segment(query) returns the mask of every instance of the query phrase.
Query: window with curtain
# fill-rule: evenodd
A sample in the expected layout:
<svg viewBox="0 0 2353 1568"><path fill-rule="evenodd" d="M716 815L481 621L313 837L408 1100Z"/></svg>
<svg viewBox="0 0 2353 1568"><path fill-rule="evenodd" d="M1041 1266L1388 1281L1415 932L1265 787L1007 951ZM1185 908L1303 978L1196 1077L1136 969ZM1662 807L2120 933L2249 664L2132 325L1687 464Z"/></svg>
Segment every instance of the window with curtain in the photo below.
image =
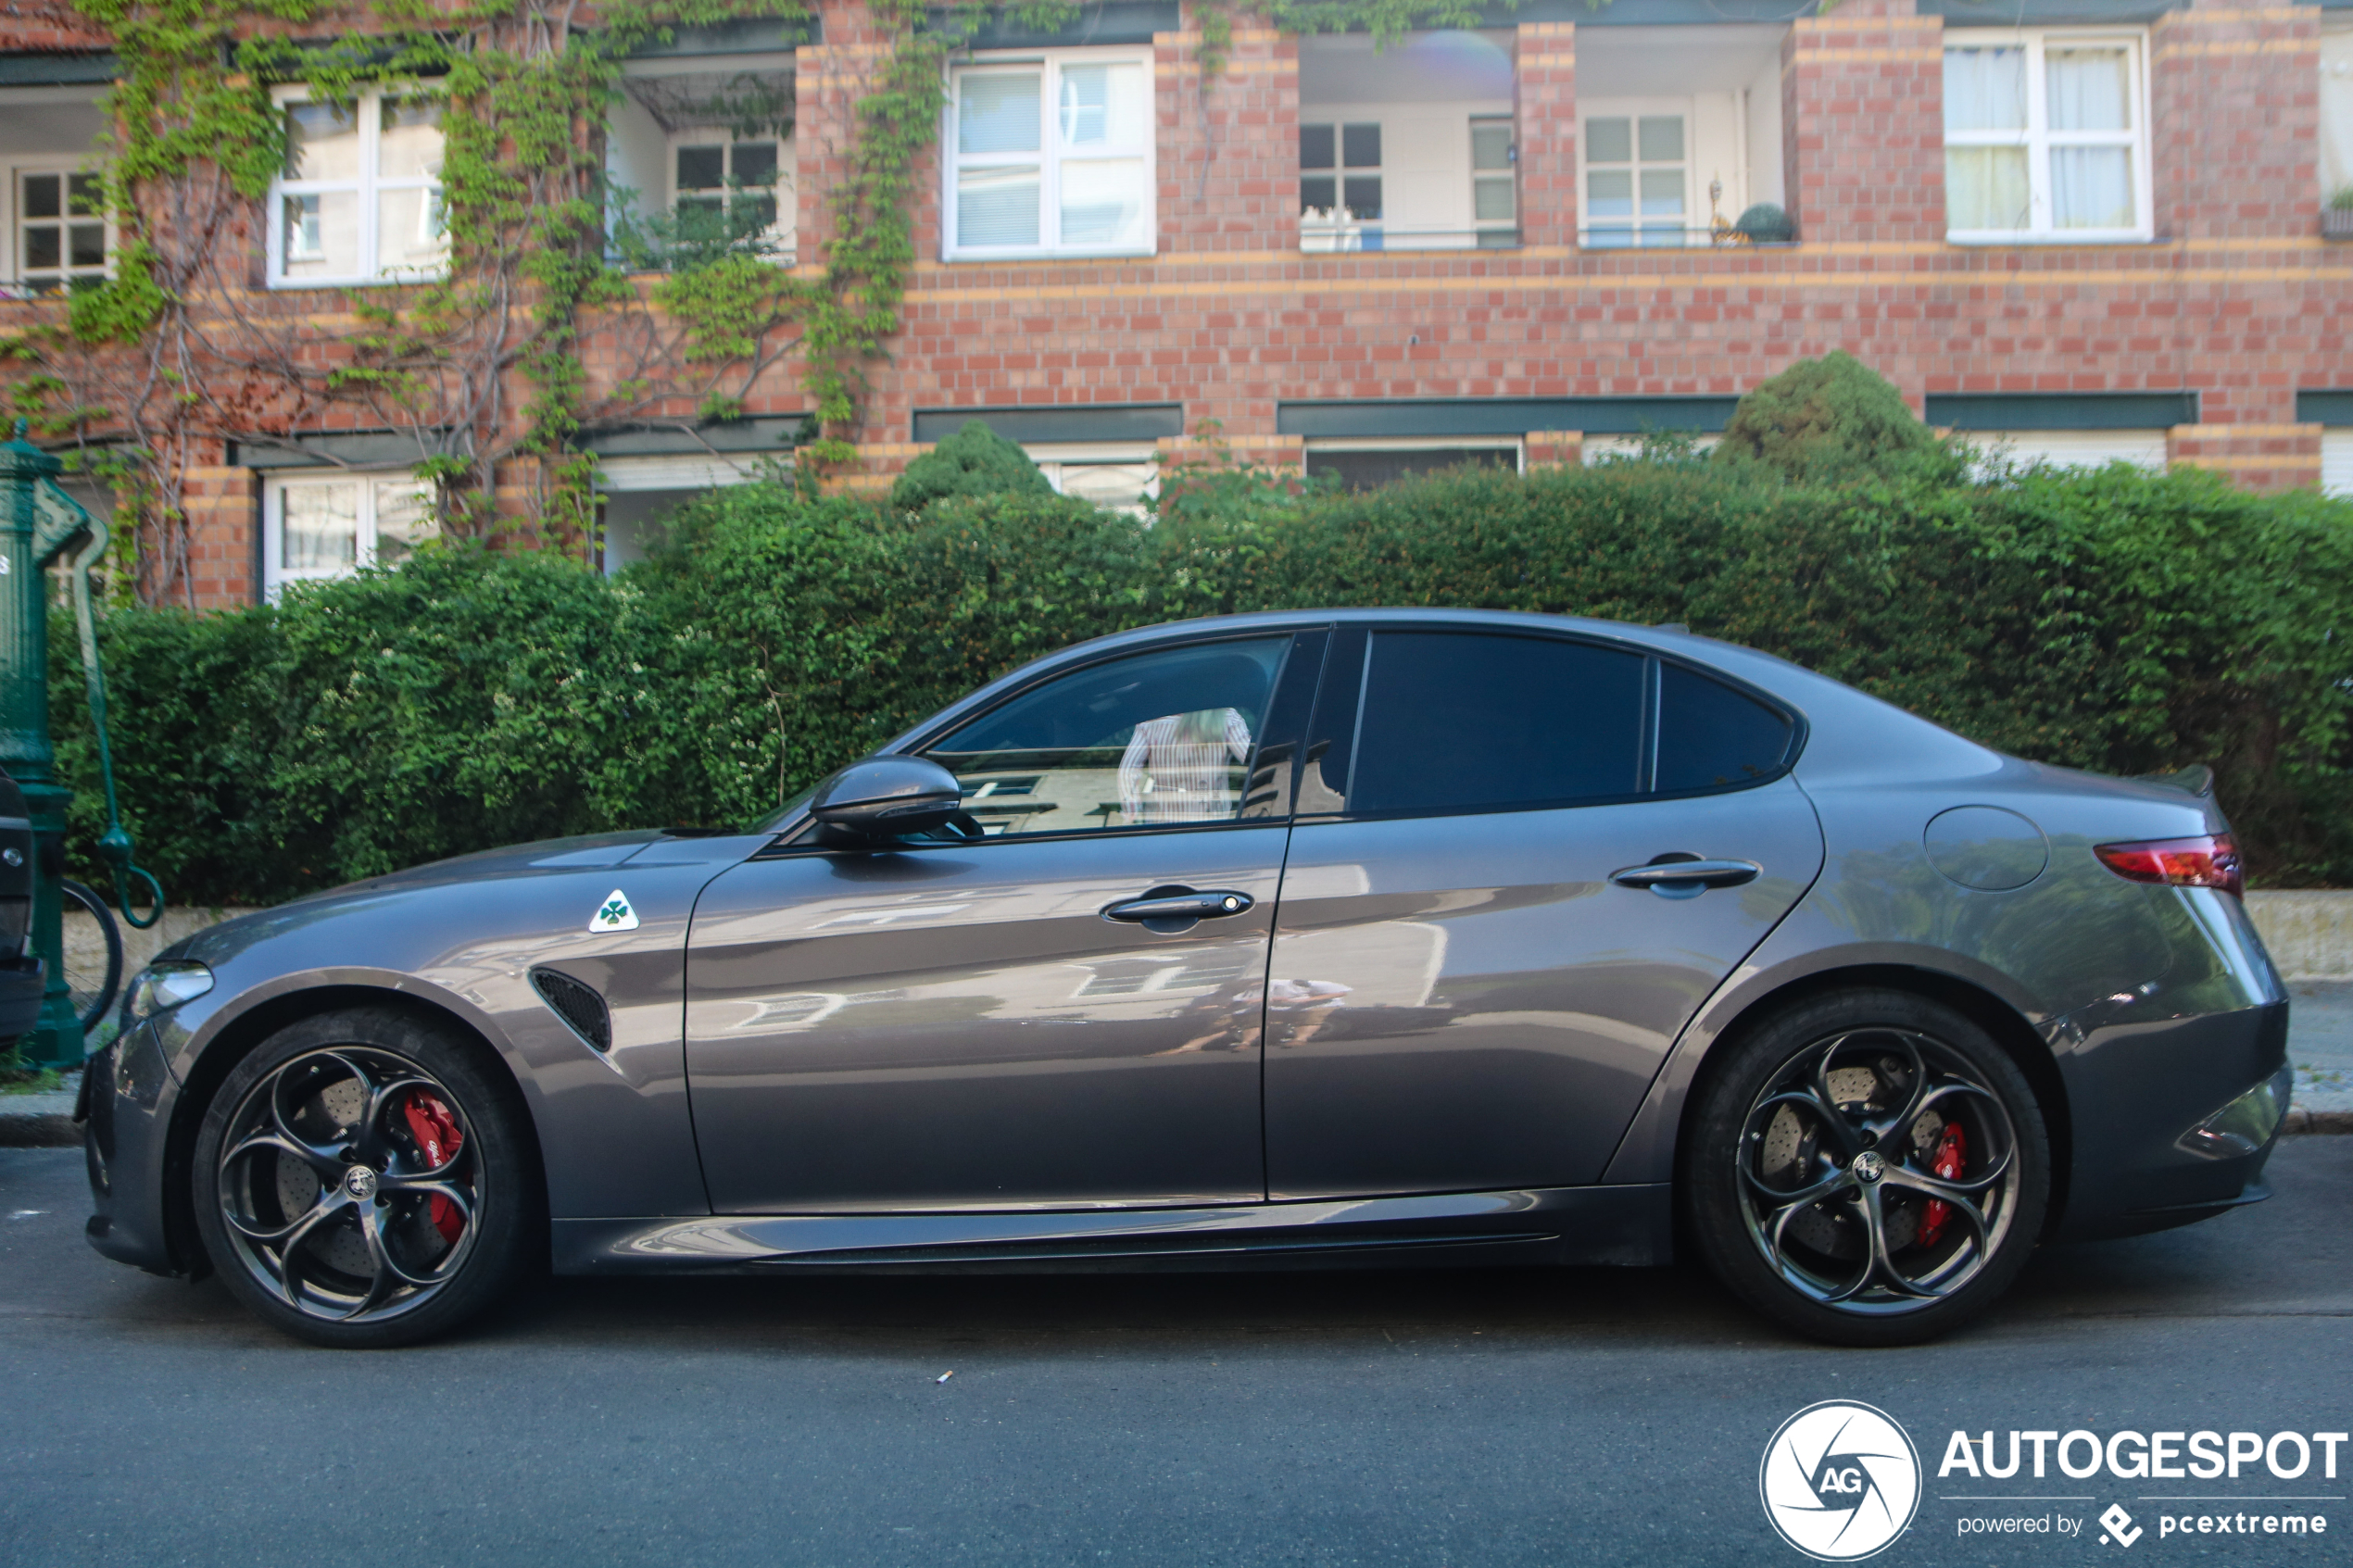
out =
<svg viewBox="0 0 2353 1568"><path fill-rule="evenodd" d="M2141 35L1949 30L1944 57L1944 126L1948 237L1957 240L2119 240L2149 237L2146 107Z"/></svg>
<svg viewBox="0 0 2353 1568"><path fill-rule="evenodd" d="M395 566L409 557L419 543L437 533L431 482L405 473L271 480L264 492L264 586L273 599L288 583L345 575L363 568Z"/></svg>
<svg viewBox="0 0 2353 1568"><path fill-rule="evenodd" d="M286 160L270 198L275 218L270 238L271 282L275 287L409 281L436 276L447 269L447 239L440 186L444 143L438 100L370 89L355 100L314 100L298 93L281 101L286 134Z"/></svg>
<svg viewBox="0 0 2353 1568"><path fill-rule="evenodd" d="M1132 52L1063 51L1020 60L989 60L956 69L951 75L946 170L944 253L950 260L1030 255L1093 256L1150 253L1155 245L1152 126L1154 112L1150 55Z"/></svg>
<svg viewBox="0 0 2353 1568"><path fill-rule="evenodd" d="M2322 181L2321 198L2325 205L2338 194L2353 187L2353 29L2324 31L2321 40L2320 158Z"/></svg>

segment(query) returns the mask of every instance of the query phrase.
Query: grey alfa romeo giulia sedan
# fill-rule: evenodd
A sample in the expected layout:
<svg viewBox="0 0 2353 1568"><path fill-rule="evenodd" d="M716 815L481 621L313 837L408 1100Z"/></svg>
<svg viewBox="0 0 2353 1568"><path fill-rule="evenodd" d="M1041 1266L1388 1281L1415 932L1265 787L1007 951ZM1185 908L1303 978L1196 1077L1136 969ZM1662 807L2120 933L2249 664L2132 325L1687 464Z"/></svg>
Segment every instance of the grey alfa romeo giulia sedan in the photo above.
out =
<svg viewBox="0 0 2353 1568"><path fill-rule="evenodd" d="M2107 779L2013 759L1779 659L1668 629L1496 612L1354 611L1258 615L1160 626L1067 648L976 692L741 834L620 833L478 854L360 884L220 925L176 945L138 978L86 1080L94 1246L159 1273L214 1271L263 1320L322 1345L388 1346L449 1329L541 1264L563 1274L871 1269L1483 1262L1658 1264L1687 1249L1753 1309L1795 1332L1856 1346L1912 1341L1953 1328L2001 1294L2036 1244L2157 1230L2253 1202L2288 1099L2285 993L2241 904L2237 855L2202 771L2162 782Z"/></svg>

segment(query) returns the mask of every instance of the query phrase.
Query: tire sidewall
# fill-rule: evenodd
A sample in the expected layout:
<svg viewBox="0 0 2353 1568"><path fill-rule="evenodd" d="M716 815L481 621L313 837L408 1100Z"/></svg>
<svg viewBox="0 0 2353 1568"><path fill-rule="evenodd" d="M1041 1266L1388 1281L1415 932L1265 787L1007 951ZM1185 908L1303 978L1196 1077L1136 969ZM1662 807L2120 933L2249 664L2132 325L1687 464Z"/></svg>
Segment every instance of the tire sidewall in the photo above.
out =
<svg viewBox="0 0 2353 1568"><path fill-rule="evenodd" d="M208 1105L195 1145L191 1172L195 1221L204 1245L223 1281L243 1305L271 1325L316 1345L347 1348L392 1348L444 1334L489 1307L508 1292L526 1265L543 1199L520 1096L483 1047L439 1022L387 1007L360 1007L316 1015L286 1026L265 1039L233 1068ZM395 1318L352 1324L312 1317L287 1305L266 1282L251 1273L221 1217L219 1161L232 1118L258 1084L298 1056L340 1046L361 1047L404 1058L445 1086L458 1100L480 1165L475 1237L456 1275L429 1300Z"/></svg>
<svg viewBox="0 0 2353 1568"><path fill-rule="evenodd" d="M2029 1083L2017 1062L1982 1027L1952 1008L1907 991L1856 988L1822 995L1767 1018L1730 1043L1697 1091L1679 1154L1678 1185L1690 1235L1713 1274L1746 1305L1797 1334L1835 1344L1869 1347L1917 1343L1950 1331L1982 1312L2007 1290L2031 1254L2044 1225L2051 1185L2048 1128ZM1784 1283L1755 1245L1745 1221L1735 1157L1750 1109L1762 1088L1805 1048L1834 1033L1873 1026L1899 1027L1931 1036L1963 1059L2000 1100L2014 1131L2020 1180L2007 1230L1982 1271L1949 1297L1916 1311L1892 1316L1855 1315L1806 1298Z"/></svg>

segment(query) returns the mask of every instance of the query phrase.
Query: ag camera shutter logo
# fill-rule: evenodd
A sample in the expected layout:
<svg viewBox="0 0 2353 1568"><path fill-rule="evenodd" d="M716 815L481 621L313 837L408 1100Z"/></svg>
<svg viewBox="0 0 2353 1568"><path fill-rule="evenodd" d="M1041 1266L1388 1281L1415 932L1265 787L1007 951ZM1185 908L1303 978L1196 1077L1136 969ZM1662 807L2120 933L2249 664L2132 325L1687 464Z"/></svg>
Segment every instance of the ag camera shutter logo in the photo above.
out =
<svg viewBox="0 0 2353 1568"><path fill-rule="evenodd" d="M1825 1401L1803 1409L1783 1423L1768 1444L1759 1473L1760 1496L1769 1523L1789 1545L1818 1561L1843 1562L1865 1559L1883 1549L1907 1529L1916 1512L1921 1491L1921 1465L1917 1451L1904 1428L1877 1408L1849 1401Z"/></svg>

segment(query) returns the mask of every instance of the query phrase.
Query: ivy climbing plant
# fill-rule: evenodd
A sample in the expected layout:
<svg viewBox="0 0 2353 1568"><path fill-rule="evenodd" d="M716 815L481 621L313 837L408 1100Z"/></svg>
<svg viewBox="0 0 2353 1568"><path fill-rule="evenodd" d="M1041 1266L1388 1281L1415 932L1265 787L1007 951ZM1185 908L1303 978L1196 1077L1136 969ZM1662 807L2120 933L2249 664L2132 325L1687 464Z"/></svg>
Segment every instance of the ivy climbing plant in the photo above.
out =
<svg viewBox="0 0 2353 1568"><path fill-rule="evenodd" d="M574 0L374 0L361 10L323 0L54 0L19 13L112 39L121 69L105 103L114 127L103 186L118 236L110 278L70 295L51 320L2 340L18 410L114 487L133 552L126 578L145 601L196 603L187 480L226 445L286 446L331 430L396 431L413 444L446 531L463 536L511 531L545 546L587 546L595 538L593 435L622 424L667 423L684 431L744 415L748 398L796 370L813 414L797 458L804 481L851 460L871 367L887 358L913 262L917 186L947 106L947 61L993 21L1050 33L1080 18L1081 0L863 0L869 45L842 145L830 149L824 244L801 265L724 243L650 281L612 259L602 132L631 53L675 30L753 19L808 23L817 0L607 0L588 19ZM373 286L271 291L258 286L266 197L290 150L275 87L297 82L316 99L356 103L370 89L436 106L445 143L440 180L449 257L443 276ZM1367 31L1381 44L1414 28L1478 25L1490 8L1475 0L1191 0L1205 94L1231 48L1238 16L1291 31ZM779 112L737 92L726 118Z"/></svg>

